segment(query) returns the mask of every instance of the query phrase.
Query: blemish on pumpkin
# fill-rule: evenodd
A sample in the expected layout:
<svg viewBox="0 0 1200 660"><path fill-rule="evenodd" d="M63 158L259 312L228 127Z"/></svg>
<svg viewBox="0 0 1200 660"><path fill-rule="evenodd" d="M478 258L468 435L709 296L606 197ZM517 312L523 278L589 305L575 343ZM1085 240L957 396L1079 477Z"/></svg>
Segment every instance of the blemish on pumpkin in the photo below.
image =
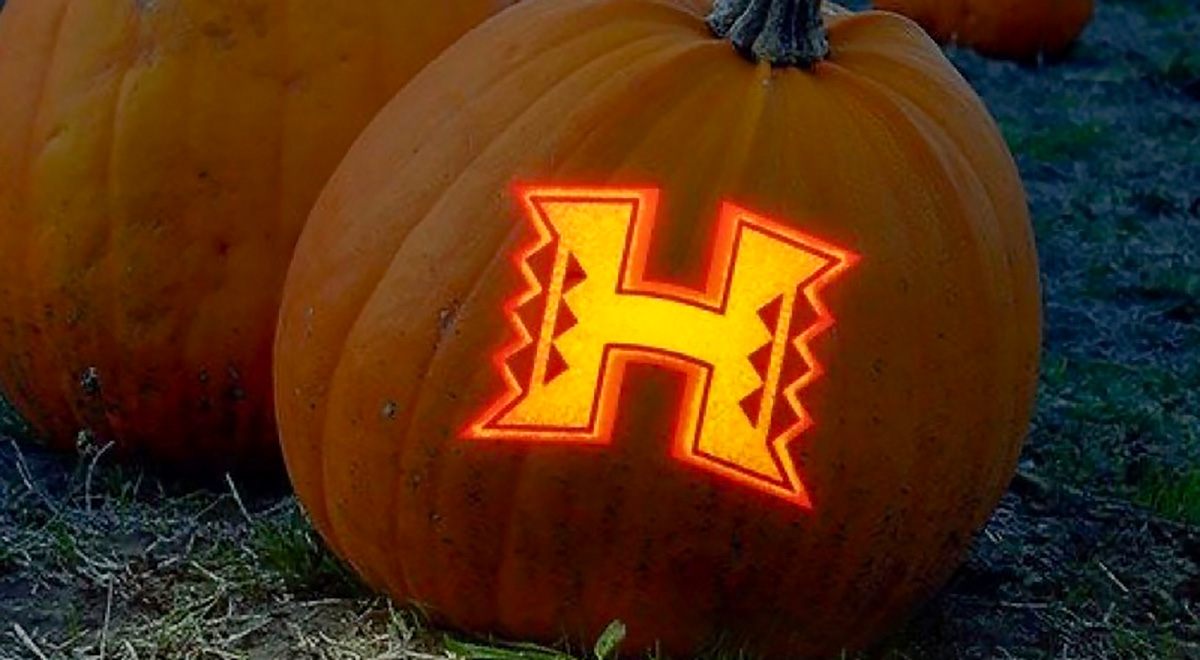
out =
<svg viewBox="0 0 1200 660"><path fill-rule="evenodd" d="M438 322L439 330L443 335L453 326L457 319L461 304L458 300L452 300L449 305L439 310L438 315Z"/></svg>
<svg viewBox="0 0 1200 660"><path fill-rule="evenodd" d="M205 36L214 41L220 49L227 50L233 47L235 42L233 28L226 22L208 22L201 26L201 33Z"/></svg>
<svg viewBox="0 0 1200 660"><path fill-rule="evenodd" d="M305 338L311 338L313 331L313 321L315 314L315 309L310 306L305 309L303 313L303 318L304 334Z"/></svg>
<svg viewBox="0 0 1200 660"><path fill-rule="evenodd" d="M226 392L227 399L234 402L239 402L244 401L247 397L246 391L242 386L240 380L240 375L235 366L231 364L227 369L230 380L230 384Z"/></svg>
<svg viewBox="0 0 1200 660"><path fill-rule="evenodd" d="M90 396L95 396L100 394L101 384L97 368L93 366L89 366L80 377L79 384L84 393Z"/></svg>
<svg viewBox="0 0 1200 660"><path fill-rule="evenodd" d="M395 401L388 400L384 404L381 410L381 414L382 418L389 420L395 419L398 407Z"/></svg>
<svg viewBox="0 0 1200 660"><path fill-rule="evenodd" d="M310 86L307 77L301 74L295 74L287 76L283 81L283 87L286 92L291 93L300 93L308 90Z"/></svg>

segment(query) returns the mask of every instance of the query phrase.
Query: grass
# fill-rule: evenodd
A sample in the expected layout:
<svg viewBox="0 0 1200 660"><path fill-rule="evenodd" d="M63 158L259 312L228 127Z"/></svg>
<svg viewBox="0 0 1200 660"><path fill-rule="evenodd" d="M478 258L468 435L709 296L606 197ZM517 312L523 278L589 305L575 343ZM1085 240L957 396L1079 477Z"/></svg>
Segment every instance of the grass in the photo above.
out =
<svg viewBox="0 0 1200 660"><path fill-rule="evenodd" d="M115 657L140 658L247 658L247 648L314 649L313 657L367 658L422 647L414 621L371 595L315 539L293 498L244 504L234 488L225 493L173 491L156 479L85 459L73 466L39 454L27 460L28 449L11 442L4 453L4 472L21 474L0 490L0 589L0 623L0 650L0 658ZM36 475L63 468L67 477L57 483L43 483ZM333 656L319 650L331 643L339 649Z"/></svg>
<svg viewBox="0 0 1200 660"><path fill-rule="evenodd" d="M349 568L330 553L303 514L299 506L292 505L284 508L280 515L253 520L248 545L262 567L277 576L291 593L306 593L345 597L363 597L369 593Z"/></svg>
<svg viewBox="0 0 1200 660"><path fill-rule="evenodd" d="M1072 161L1089 157L1111 143L1116 139L1110 125L1102 121L1092 120L1081 122L1066 121L1053 125L1041 127L1031 130L1016 126L1011 120L1001 123L1002 132L1013 151L1042 162Z"/></svg>
<svg viewBox="0 0 1200 660"><path fill-rule="evenodd" d="M1145 472L1139 483L1137 492L1133 498L1135 502L1152 509L1164 517L1195 525L1200 525L1200 468L1186 469L1170 469L1160 465L1156 465Z"/></svg>
<svg viewBox="0 0 1200 660"><path fill-rule="evenodd" d="M1195 5L1187 0L1116 0L1116 3L1132 6L1149 17L1161 21L1172 21L1187 17L1190 13L1195 11Z"/></svg>

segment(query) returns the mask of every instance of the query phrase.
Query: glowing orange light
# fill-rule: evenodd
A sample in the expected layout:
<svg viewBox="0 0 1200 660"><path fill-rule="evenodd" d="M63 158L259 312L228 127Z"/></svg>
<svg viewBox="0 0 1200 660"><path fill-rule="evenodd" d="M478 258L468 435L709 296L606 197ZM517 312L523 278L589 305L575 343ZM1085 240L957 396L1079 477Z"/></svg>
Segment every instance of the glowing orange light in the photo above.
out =
<svg viewBox="0 0 1200 660"><path fill-rule="evenodd" d="M823 373L808 345L811 338L833 325L833 318L818 299L819 290L858 260L855 255L727 202L721 208L707 284L703 291L643 278L658 201L657 189L530 187L517 190L527 217L539 239L513 256L528 285L505 305L505 313L517 337L494 357L507 389L464 431L465 438L539 442L608 444L618 408L618 396L626 365L637 360L683 372L688 377L670 455L684 462L810 509L811 499L785 446L814 423L798 399L799 392Z"/></svg>

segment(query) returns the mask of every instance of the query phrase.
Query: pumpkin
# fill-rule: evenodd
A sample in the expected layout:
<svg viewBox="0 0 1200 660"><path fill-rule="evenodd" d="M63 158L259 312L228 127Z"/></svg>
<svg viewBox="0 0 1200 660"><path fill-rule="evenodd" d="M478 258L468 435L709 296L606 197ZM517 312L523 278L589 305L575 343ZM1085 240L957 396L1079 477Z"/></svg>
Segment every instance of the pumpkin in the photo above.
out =
<svg viewBox="0 0 1200 660"><path fill-rule="evenodd" d="M504 5L508 0L457 0L453 3L230 0L14 0L0 19L0 98L5 100L0 142L0 383L37 432L57 447L73 447L81 432L127 456L140 456L199 475L234 468L282 470L274 424L270 355L282 286L294 242L321 187L360 130L395 91L450 42Z"/></svg>
<svg viewBox="0 0 1200 660"><path fill-rule="evenodd" d="M627 625L626 650L686 657L717 639L779 657L807 657L868 645L942 584L1007 486L1029 422L1039 346L1038 274L1025 198L1010 152L978 97L915 23L883 11L822 16L814 0L720 1L711 16L690 0L546 0L517 4L455 43L381 110L331 178L306 223L286 282L275 351L277 409L285 459L295 488L322 535L369 583L457 628L530 640L588 642L616 618ZM744 435L705 434L708 428L735 428Z"/></svg>
<svg viewBox="0 0 1200 660"><path fill-rule="evenodd" d="M972 48L987 56L1021 61L1054 60L1063 57L1085 28L1094 13L1093 0L872 0L875 8L901 13L916 21L941 43L954 43Z"/></svg>

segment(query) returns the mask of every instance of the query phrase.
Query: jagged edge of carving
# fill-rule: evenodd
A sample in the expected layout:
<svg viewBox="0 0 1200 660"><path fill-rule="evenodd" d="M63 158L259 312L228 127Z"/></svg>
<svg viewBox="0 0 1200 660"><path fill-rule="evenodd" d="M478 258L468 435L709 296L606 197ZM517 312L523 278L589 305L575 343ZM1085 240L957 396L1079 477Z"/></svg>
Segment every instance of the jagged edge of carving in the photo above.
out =
<svg viewBox="0 0 1200 660"><path fill-rule="evenodd" d="M839 276L850 264L844 258L802 289L803 298L816 314L817 318L796 336L789 340L788 344L797 351L807 367L806 371L794 381L782 388L782 394L799 419L770 442L777 458L787 458L786 448L788 444L813 425L813 419L799 398L799 392L825 374L824 367L813 352L810 345L811 340L832 327L836 321L829 309L820 299L820 290ZM798 294L795 304L803 304Z"/></svg>
<svg viewBox="0 0 1200 660"><path fill-rule="evenodd" d="M538 233L538 237L525 246L514 258L518 270L526 282L525 287L506 301L504 305L504 314L515 337L502 348L497 356L497 364L508 389L508 394L505 398L505 406L526 392L527 385L519 383L509 364L511 357L526 349L535 342L536 338L525 325L518 314L519 309L539 295L548 295L548 291L529 264L529 259L555 242L550 232L538 222L529 222Z"/></svg>

